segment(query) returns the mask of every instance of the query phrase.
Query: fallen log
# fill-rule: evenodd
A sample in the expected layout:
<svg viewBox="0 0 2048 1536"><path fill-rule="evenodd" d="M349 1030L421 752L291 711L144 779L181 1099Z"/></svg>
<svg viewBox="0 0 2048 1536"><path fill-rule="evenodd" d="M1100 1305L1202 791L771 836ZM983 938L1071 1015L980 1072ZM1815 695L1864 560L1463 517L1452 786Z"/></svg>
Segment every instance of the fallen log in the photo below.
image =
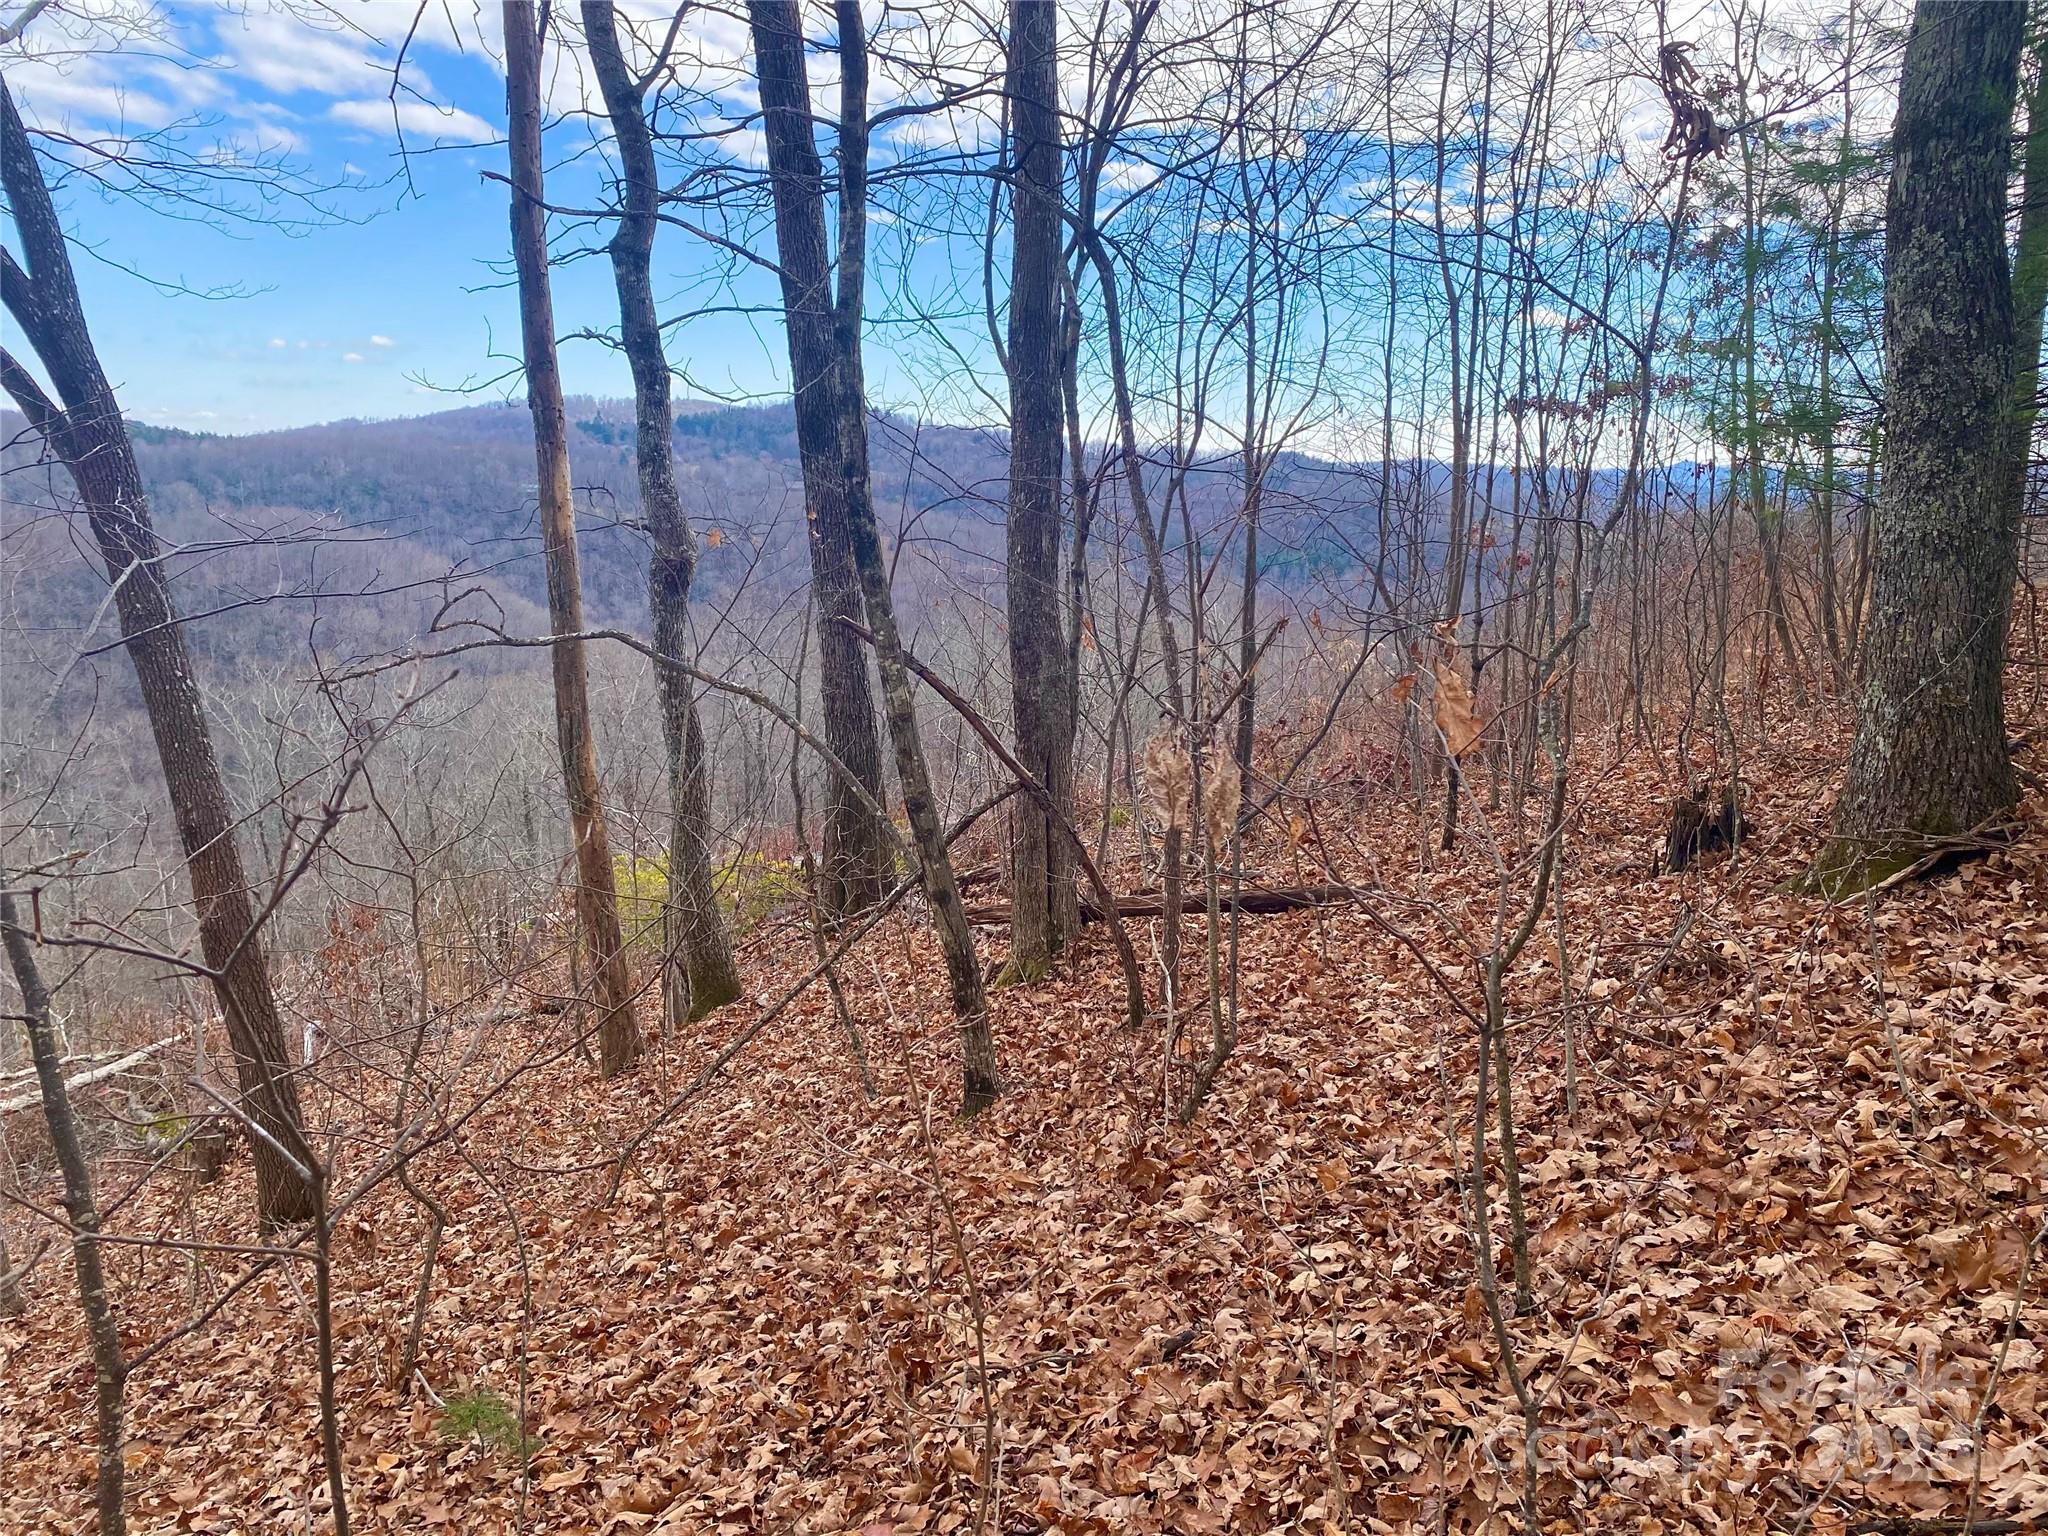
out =
<svg viewBox="0 0 2048 1536"><path fill-rule="evenodd" d="M67 1077L65 1085L67 1091L74 1092L112 1078L141 1065L171 1046L189 1038L183 1034L159 1040L102 1065L74 1073ZM0 1100L0 1115L11 1114L42 1104L40 1088Z"/></svg>
<svg viewBox="0 0 2048 1536"><path fill-rule="evenodd" d="M1219 907L1259 915L1346 903L1353 899L1352 887L1340 884L1315 884L1283 887L1244 886L1234 899L1227 890L1219 892ZM1163 892L1136 892L1118 895L1115 908L1119 917L1147 917L1163 915L1165 908ZM1012 920L1010 903L998 903L968 910L966 917L975 926L1004 926ZM1207 893L1192 890L1182 896L1180 912L1199 914L1207 910ZM1101 906L1090 896L1081 901L1082 922L1101 920Z"/></svg>

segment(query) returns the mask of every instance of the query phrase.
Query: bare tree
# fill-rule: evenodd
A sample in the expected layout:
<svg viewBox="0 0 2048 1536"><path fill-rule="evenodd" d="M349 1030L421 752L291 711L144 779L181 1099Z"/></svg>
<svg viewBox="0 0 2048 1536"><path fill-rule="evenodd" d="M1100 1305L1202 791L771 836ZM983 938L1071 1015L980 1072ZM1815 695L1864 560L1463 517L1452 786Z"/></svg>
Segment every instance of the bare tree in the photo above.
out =
<svg viewBox="0 0 2048 1536"><path fill-rule="evenodd" d="M614 6L606 0L586 0L581 9L590 55L612 126L621 166L619 225L609 247L621 312L621 340L634 378L637 474L643 513L654 545L648 592L655 650L667 657L691 654L689 602L697 555L697 539L681 500L675 473L670 377L652 288L651 263L660 199L657 166L643 98L665 62L659 55L646 75L634 77L621 54ZM731 940L714 891L709 760L693 687L686 677L658 665L655 676L660 698L671 812L667 882L665 969L678 963L687 987L687 1009L676 1009L671 988L663 987L671 1018L697 1018L742 995Z"/></svg>
<svg viewBox="0 0 2048 1536"><path fill-rule="evenodd" d="M1057 100L1057 7L1032 0L1011 0L1007 82L1013 231L1007 338L1010 409L1007 612L1014 723L1019 759L1069 819L1073 810L1074 677L1062 633L1060 557L1062 452L1061 349L1063 318L1060 295L1063 159ZM1011 953L1007 975L1019 981L1040 975L1079 926L1073 847L1053 815L1032 798L1020 796L1013 809Z"/></svg>
<svg viewBox="0 0 2048 1536"><path fill-rule="evenodd" d="M842 621L862 616L862 579L854 548L855 498L867 495L865 435L860 433L857 465L840 420L843 315L850 304L858 326L864 269L840 273L836 300L824 219L824 174L812 134L799 8L780 6L748 8L763 93L763 115L776 217L779 266L818 631L820 688L826 743L857 778L857 785L834 779L826 786L822 838L822 889L828 910L842 918L866 910L882 896L890 866L890 844L870 806L886 800L875 705L865 652ZM841 236L866 236L849 225L842 205ZM796 95L785 76L793 69Z"/></svg>
<svg viewBox="0 0 2048 1536"><path fill-rule="evenodd" d="M992 1102L1000 1089L982 979L933 796L873 506L861 355L866 250L867 60L864 26L857 0L843 0L836 6L841 66L838 289L834 300L826 240L824 178L814 139L801 13L795 0L750 0L749 15L763 110L806 502L843 518L878 663L905 810L946 965L961 1042L964 1112L972 1113ZM820 581L821 646L858 639L850 616L833 610L834 595ZM826 672L828 740L837 674L828 661ZM813 551L821 548L820 515L813 524Z"/></svg>
<svg viewBox="0 0 2048 1536"><path fill-rule="evenodd" d="M543 194L540 64L542 42L532 0L505 0L504 13L510 141L512 246L517 269L528 402L533 419L550 622L555 635L575 636L584 629L563 397L555 339ZM632 1010L589 706L586 653L580 640L565 639L551 647L557 738L568 806L575 867L579 938L595 993L601 1073L608 1078L631 1068L641 1052L640 1036Z"/></svg>
<svg viewBox="0 0 2048 1536"><path fill-rule="evenodd" d="M47 1126L63 1179L63 1203L70 1227L78 1292L90 1342L96 1400L98 1517L101 1536L124 1536L126 1529L124 1504L125 1388L129 1370L101 1256L101 1222L91 1173L67 1089L50 997L35 956L31 933L23 927L4 870L0 870L0 937L23 1004L21 1019L28 1035Z"/></svg>
<svg viewBox="0 0 2048 1536"><path fill-rule="evenodd" d="M111 585L121 630L138 682L189 872L203 955L229 1031L240 1088L252 1123L259 1218L267 1227L306 1219L314 1209L313 1193L293 1170L310 1164L299 1102L246 875L234 838L234 816L166 575L133 442L90 335L59 218L27 131L5 84L0 82L0 166L23 258L0 252L0 297L56 389L54 400L14 354L0 350L0 380L75 482Z"/></svg>

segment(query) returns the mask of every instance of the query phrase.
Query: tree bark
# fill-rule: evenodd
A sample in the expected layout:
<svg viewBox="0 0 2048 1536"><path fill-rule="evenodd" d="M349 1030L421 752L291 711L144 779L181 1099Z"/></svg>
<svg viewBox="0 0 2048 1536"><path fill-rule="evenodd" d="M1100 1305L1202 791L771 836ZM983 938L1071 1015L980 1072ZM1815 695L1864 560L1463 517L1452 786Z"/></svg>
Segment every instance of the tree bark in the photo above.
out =
<svg viewBox="0 0 2048 1536"><path fill-rule="evenodd" d="M101 1225L91 1175L69 1099L49 997L27 932L21 927L13 896L5 890L5 872L0 870L0 937L22 998L23 1014L52 1145L63 1180L63 1203L69 1222L79 1297L89 1336L94 1373L97 1435L97 1497L100 1536L125 1536L124 1501L124 1398L128 1368L101 1261L98 1237Z"/></svg>
<svg viewBox="0 0 2048 1536"><path fill-rule="evenodd" d="M1894 134L1894 167L1888 199L1885 326L1889 371L1886 406L1888 460L1877 515L1865 681L1844 790L1836 807L1833 838L1815 867L1817 884L1832 895L1861 889L1920 856L1930 840L1965 832L2012 806L2017 789L2005 732L2002 675L2019 525L2004 451L2011 431L2016 327L2005 231L2010 129L2026 11L2002 0L1919 0L1909 33Z"/></svg>
<svg viewBox="0 0 2048 1536"><path fill-rule="evenodd" d="M1072 812L1072 679L1062 632L1060 587L1062 440L1060 259L1062 239L1062 145L1057 110L1057 8L1037 0L1012 0L1007 70L1013 235L1007 337L1011 413L1007 596L1013 715L1018 758L1070 820ZM1013 803L1011 980L1042 976L1079 921L1074 858L1070 842L1037 799L1022 796Z"/></svg>
<svg viewBox="0 0 2048 1536"><path fill-rule="evenodd" d="M962 1051L963 1113L972 1114L992 1102L1001 1090L981 977L930 784L872 503L861 357L865 249L867 132L865 35L858 0L840 0L836 7L841 59L838 299L832 302L825 230L823 173L815 146L800 12L795 0L750 0L749 9L767 148L807 506L813 509L813 559L824 544L818 530L829 514L843 533L872 633L902 796L947 970ZM843 670L866 678L859 661L857 624L841 623L819 567L814 564L821 609L821 647L826 653L828 745L840 750L829 729L836 700L831 648L851 648L855 661Z"/></svg>
<svg viewBox="0 0 2048 1536"><path fill-rule="evenodd" d="M664 657L689 655L689 600L697 556L697 539L681 501L675 471L670 377L652 289L651 262L660 196L656 162L640 83L634 79L619 48L614 5L608 0L583 0L582 13L592 62L613 128L621 165L619 226L609 248L621 312L621 338L635 384L636 463L641 502L653 544L649 598L654 647ZM664 968L679 963L687 988L686 1020L695 1020L742 995L729 933L714 891L710 801L710 767L691 681L668 667L656 666L671 807Z"/></svg>
<svg viewBox="0 0 2048 1536"><path fill-rule="evenodd" d="M189 873L201 944L229 1036L244 1108L261 1133L251 1135L260 1222L267 1227L304 1220L314 1209L313 1193L292 1166L312 1166L284 1031L277 1009L243 866L234 839L233 813L164 571L146 492L127 428L92 343L56 210L10 91L0 82L0 165L26 268L7 253L0 261L0 296L56 388L53 402L20 363L0 352L0 382L72 474L115 593L115 608L149 721Z"/></svg>
<svg viewBox="0 0 2048 1536"><path fill-rule="evenodd" d="M875 706L865 655L840 619L860 620L863 597L850 526L852 489L844 476L837 411L839 353L823 212L824 180L810 119L800 14L794 5L749 6L764 108L763 119L776 210L778 254L792 374L791 382L817 615L821 697L827 745L878 804L885 796ZM843 919L879 901L891 861L889 845L877 819L836 776L825 788L822 892L828 911Z"/></svg>
<svg viewBox="0 0 2048 1536"><path fill-rule="evenodd" d="M518 279L524 361L533 423L550 620L554 635L579 635L584 628L562 389L554 334L542 175L541 41L532 0L505 0L504 11L512 198L512 243ZM551 646L557 732L577 875L578 940L584 950L598 1018L599 1073L608 1078L630 1069L640 1054L641 1042L630 999L612 866L590 721L585 647L579 640L563 640Z"/></svg>

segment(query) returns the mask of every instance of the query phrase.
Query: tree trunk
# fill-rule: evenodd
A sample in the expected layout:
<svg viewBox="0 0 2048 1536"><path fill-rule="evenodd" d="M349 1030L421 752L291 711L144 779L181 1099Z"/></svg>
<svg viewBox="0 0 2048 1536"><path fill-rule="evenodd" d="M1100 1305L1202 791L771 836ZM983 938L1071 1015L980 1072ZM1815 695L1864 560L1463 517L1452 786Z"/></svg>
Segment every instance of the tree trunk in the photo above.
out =
<svg viewBox="0 0 2048 1536"><path fill-rule="evenodd" d="M1886 339L1889 368L1886 407L1887 462L1877 515L1864 687L1845 787L1835 813L1834 836L1815 867L1816 884L1833 895L1858 890L1920 856L1930 839L1961 833L2010 808L2017 795L2003 717L2002 675L2018 528L2006 451L2013 413L2015 318L2005 235L2010 126L2026 11L2001 0L1919 0L1909 34L1894 135L1895 161L1887 207Z"/></svg>
<svg viewBox="0 0 2048 1536"><path fill-rule="evenodd" d="M778 255L792 373L791 381L818 626L820 685L826 744L878 804L885 796L873 695L863 649L839 620L861 618L861 586L850 529L851 495L840 456L836 398L838 354L823 212L824 182L809 112L800 14L794 5L749 6L764 105L771 94L783 109L763 111L777 217ZM843 919L879 901L892 858L883 828L849 787L834 775L825 787L822 892L827 910ZM784 233L784 204L794 227Z"/></svg>
<svg viewBox="0 0 2048 1536"><path fill-rule="evenodd" d="M621 311L621 337L635 383L636 462L642 505L653 545L648 596L655 649L664 657L689 658L689 599L697 555L696 536L681 503L675 472L670 380L651 283L651 260L660 196L655 157L640 87L620 52L613 5L607 0L584 0L582 11L591 58L613 128L621 164L619 228L609 246ZM729 933L714 894L710 816L710 770L691 680L665 666L656 666L671 807L664 966L679 962L688 992L687 1019L700 1018L742 994Z"/></svg>
<svg viewBox="0 0 2048 1536"><path fill-rule="evenodd" d="M15 1193L14 1162L5 1144L4 1129L0 1129L0 1319L10 1319L24 1315L27 1305L26 1293L22 1284L23 1272L17 1269L11 1255L6 1236L7 1197Z"/></svg>
<svg viewBox="0 0 2048 1536"><path fill-rule="evenodd" d="M532 0L504 0L512 200L512 244L518 278L524 360L534 429L539 501L551 628L555 635L578 634L584 628L562 389L554 335L542 183L541 44ZM557 731L577 874L578 935L585 951L598 1019L600 1074L608 1078L630 1069L640 1054L641 1041L632 1009L589 710L585 648L581 641L561 641L551 647Z"/></svg>
<svg viewBox="0 0 2048 1536"><path fill-rule="evenodd" d="M62 405L49 399L23 365L0 352L0 381L72 474L114 590L116 610L153 735L189 873L202 948L230 1039L244 1108L257 1129L251 1136L260 1222L267 1227L304 1220L314 1211L313 1193L292 1165L312 1166L286 1041L270 982L246 875L233 836L234 816L165 576L144 485L120 408L93 347L58 217L12 95L0 82L0 166L27 269L7 253L0 267L5 306L47 371Z"/></svg>
<svg viewBox="0 0 2048 1536"><path fill-rule="evenodd" d="M1018 758L1072 819L1072 688L1061 624L1060 578L1062 441L1060 258L1063 167L1057 107L1057 8L1034 0L1012 0L1007 89L1010 96L1013 242L1007 337L1011 413L1007 597L1013 712ZM1013 800L1012 910L1010 980L1039 977L1073 933L1078 918L1073 851L1057 820L1031 796Z"/></svg>
<svg viewBox="0 0 2048 1536"><path fill-rule="evenodd" d="M981 977L931 790L872 502L860 350L865 256L866 40L858 0L841 0L835 7L841 51L839 293L831 302L822 170L814 140L801 20L796 0L750 0L749 10L767 146L807 506L818 510L812 521L814 558L824 542L818 531L829 510L846 542L872 633L903 800L946 965L962 1050L963 1113L973 1114L1001 1091ZM865 694L856 629L841 621L816 564L821 612L821 648L852 647ZM825 672L829 729L837 684L828 654Z"/></svg>
<svg viewBox="0 0 2048 1536"><path fill-rule="evenodd" d="M92 1180L66 1086L50 1001L27 933L19 924L17 909L0 870L0 937L22 998L23 1014L52 1146L62 1174L64 1206L69 1223L80 1303L87 1327L94 1373L97 1431L97 1496L100 1536L123 1536L126 1530L124 1504L124 1396L128 1369L100 1257L100 1226Z"/></svg>

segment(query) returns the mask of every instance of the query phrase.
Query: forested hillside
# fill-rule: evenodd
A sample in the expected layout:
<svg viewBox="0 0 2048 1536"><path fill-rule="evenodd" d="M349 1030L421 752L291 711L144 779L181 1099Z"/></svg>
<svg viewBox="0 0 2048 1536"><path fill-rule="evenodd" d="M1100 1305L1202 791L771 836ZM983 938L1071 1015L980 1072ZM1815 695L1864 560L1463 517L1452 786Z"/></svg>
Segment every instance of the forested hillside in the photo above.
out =
<svg viewBox="0 0 2048 1536"><path fill-rule="evenodd" d="M2040 364L2048 305L2048 6L2029 0L1715 0L1691 13L1605 0L616 4L172 6L0 0L0 391L0 1533L857 1533L2006 1536L2048 1527L2048 698Z"/></svg>

